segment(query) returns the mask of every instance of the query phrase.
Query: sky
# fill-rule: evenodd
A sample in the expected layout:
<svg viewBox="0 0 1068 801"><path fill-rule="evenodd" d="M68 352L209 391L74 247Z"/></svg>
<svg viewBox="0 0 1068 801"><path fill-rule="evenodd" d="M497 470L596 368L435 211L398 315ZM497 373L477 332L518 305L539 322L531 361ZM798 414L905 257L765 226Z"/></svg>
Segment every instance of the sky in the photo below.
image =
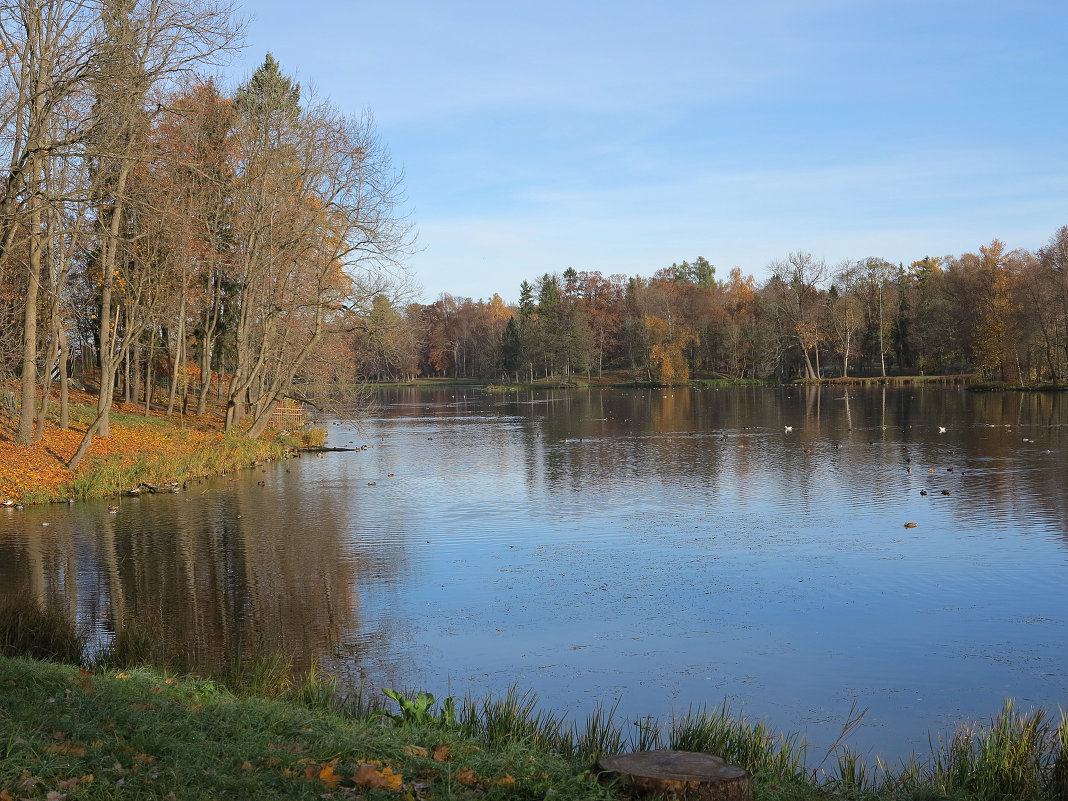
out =
<svg viewBox="0 0 1068 801"><path fill-rule="evenodd" d="M397 169L404 172L409 217L418 232L418 250L407 261L422 302L433 302L443 291L458 297L518 299L520 282L568 269L648 276L673 263L705 256L723 279L734 266L764 281L770 262L804 250L832 265L874 255L896 263L973 251L997 237L1011 248L1038 249L1068 220L1068 4L1062 0L786 0L638 2L377 0L257 0L246 5L246 47L224 70L232 86L245 81L270 51L287 73L354 116L369 111Z"/></svg>

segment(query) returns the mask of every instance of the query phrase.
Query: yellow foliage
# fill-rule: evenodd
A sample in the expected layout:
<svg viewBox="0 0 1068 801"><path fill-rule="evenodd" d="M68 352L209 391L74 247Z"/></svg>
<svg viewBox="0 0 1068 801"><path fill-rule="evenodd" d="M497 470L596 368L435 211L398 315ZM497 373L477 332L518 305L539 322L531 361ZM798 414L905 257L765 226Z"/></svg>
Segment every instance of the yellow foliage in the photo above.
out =
<svg viewBox="0 0 1068 801"><path fill-rule="evenodd" d="M664 385L682 384L689 380L689 366L683 351L686 347L699 343L698 334L687 326L676 324L654 316L647 316L645 320L647 331L651 345L649 361L653 379L658 383Z"/></svg>

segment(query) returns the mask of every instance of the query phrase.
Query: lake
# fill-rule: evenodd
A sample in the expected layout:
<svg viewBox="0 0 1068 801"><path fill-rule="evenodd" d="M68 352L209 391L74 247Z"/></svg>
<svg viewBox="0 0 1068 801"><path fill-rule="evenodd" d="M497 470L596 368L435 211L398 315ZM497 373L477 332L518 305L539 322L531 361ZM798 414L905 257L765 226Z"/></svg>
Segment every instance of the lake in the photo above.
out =
<svg viewBox="0 0 1068 801"><path fill-rule="evenodd" d="M382 390L379 410L356 426L328 422L330 445L361 450L308 456L193 485L181 494L122 499L117 515L102 501L0 512L0 593L26 592L70 609L101 644L126 620L148 621L190 660L223 659L242 642L283 646L307 665L313 658L347 685L426 689L439 696L499 693L514 685L537 693L542 706L574 717L618 701L620 721L684 713L690 706L719 704L809 738L811 768L838 734L854 701L868 712L847 743L894 762L912 751L928 753L928 734L948 736L960 722L989 719L1008 697L1053 711L1068 703L1068 397L1053 393L980 393L916 386L875 388L790 386L694 390L551 390L498 394L471 387Z"/></svg>

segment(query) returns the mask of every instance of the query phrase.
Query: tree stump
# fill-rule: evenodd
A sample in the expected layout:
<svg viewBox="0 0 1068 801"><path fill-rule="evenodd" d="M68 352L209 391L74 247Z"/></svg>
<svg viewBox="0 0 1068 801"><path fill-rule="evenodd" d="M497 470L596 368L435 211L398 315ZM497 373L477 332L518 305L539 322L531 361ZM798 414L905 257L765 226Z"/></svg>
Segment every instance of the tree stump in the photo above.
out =
<svg viewBox="0 0 1068 801"><path fill-rule="evenodd" d="M622 778L640 795L659 794L682 801L752 801L751 777L745 770L729 764L719 757L708 754L669 750L660 750L603 757L598 764L604 779Z"/></svg>

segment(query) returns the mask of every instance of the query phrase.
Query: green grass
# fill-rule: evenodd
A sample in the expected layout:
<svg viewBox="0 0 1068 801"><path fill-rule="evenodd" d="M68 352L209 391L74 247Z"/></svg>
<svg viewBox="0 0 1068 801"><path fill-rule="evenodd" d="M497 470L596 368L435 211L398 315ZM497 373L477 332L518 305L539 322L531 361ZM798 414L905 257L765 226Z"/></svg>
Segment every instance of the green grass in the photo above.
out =
<svg viewBox="0 0 1068 801"><path fill-rule="evenodd" d="M316 710L290 701L237 697L216 683L173 677L142 669L88 673L75 667L0 657L0 792L13 798L142 799L203 799L236 798L274 799L369 798L603 799L614 796L571 762L517 739L490 750L456 732L424 727L392 726ZM365 781L385 783L392 774L398 787L373 789ZM364 784L356 781L363 765Z"/></svg>
<svg viewBox="0 0 1068 801"><path fill-rule="evenodd" d="M236 433L222 436L218 442L203 442L194 453L176 454L170 452L142 453L132 457L117 454L105 457L80 470L74 479L56 489L29 494L24 499L27 503L50 502L67 498L96 498L112 496L139 487L141 483L160 485L170 482L181 483L237 471L260 462L285 459L289 450L284 443L270 440L251 440Z"/></svg>
<svg viewBox="0 0 1068 801"><path fill-rule="evenodd" d="M1010 700L989 722L962 726L951 738L934 740L927 758L915 756L894 769L878 758L872 765L845 742L865 714L850 710L839 738L812 768L805 738L735 713L727 703L710 710L700 706L669 720L619 720L616 708L597 710L575 722L539 707L536 695L516 689L481 699L436 698L428 692L344 691L315 665L300 673L286 656L250 645L204 680L188 677L194 667L159 643L150 622L122 630L105 650L91 654L73 623L30 598L17 598L0 606L0 798L46 798L49 793L73 794L70 798L305 798L360 797L585 799L626 797L619 787L603 787L594 781L596 760L606 754L663 748L713 753L751 772L757 801L796 801L826 797L865 801L1064 801L1068 796L1068 712L1052 718L1041 710L1019 710ZM397 787L373 789L353 780L360 775L382 784L392 778ZM441 747L452 754L448 761L434 760Z"/></svg>
<svg viewBox="0 0 1068 801"><path fill-rule="evenodd" d="M725 388L739 386L761 386L776 385L782 383L781 381L769 379L714 378L716 379L692 379L687 383L690 387L706 389L711 388Z"/></svg>

